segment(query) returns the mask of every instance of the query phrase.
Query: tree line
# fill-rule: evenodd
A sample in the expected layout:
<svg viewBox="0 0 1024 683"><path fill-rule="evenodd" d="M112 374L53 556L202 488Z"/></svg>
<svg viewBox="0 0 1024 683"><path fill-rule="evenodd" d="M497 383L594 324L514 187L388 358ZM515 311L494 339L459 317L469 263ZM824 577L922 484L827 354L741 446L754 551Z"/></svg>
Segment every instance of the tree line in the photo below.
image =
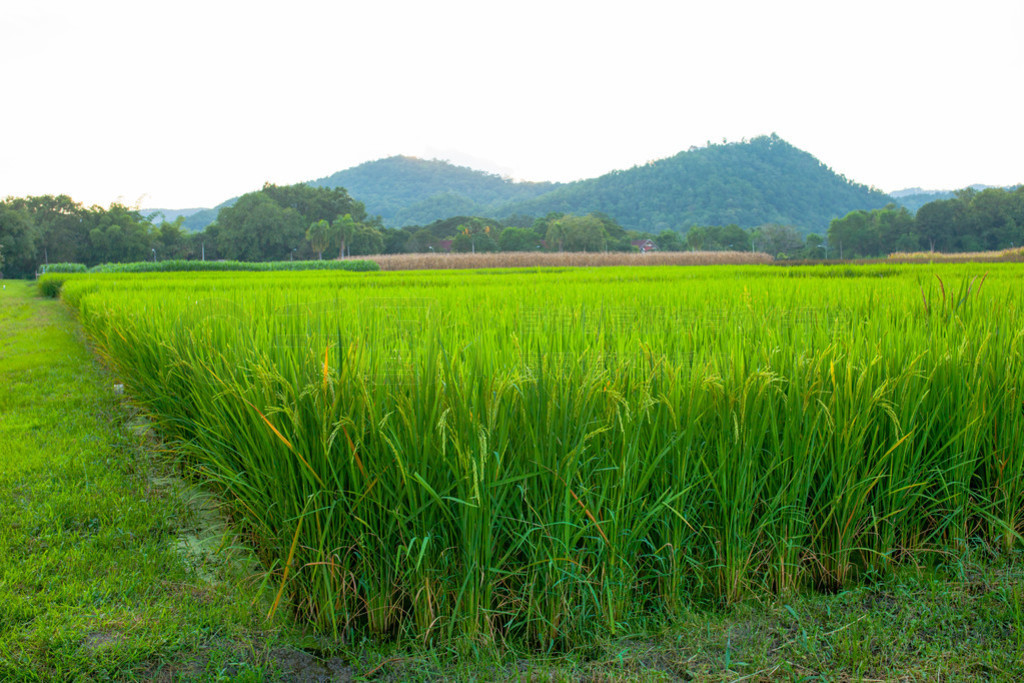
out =
<svg viewBox="0 0 1024 683"><path fill-rule="evenodd" d="M795 226L773 222L749 229L736 224L691 226L685 233L667 228L658 234L626 229L604 212L581 215L552 211L539 218L518 214L499 220L477 216L457 216L418 226L386 228L343 188L267 185L219 211L216 221L197 233L182 228L183 218L157 224L137 210L115 203L108 208L83 206L65 195L9 198L0 203L0 273L15 277L30 277L43 263L80 263L88 265L149 260L192 259L250 261L304 260L390 253L445 251L462 252L515 251L631 251L635 240L651 238L662 251L761 251L783 259L857 258L916 251L962 252L996 250L1024 246L1024 189L961 189L954 197L924 204L915 215L893 204L872 211L856 210L832 220L825 237L813 233L804 237Z"/></svg>
<svg viewBox="0 0 1024 683"><path fill-rule="evenodd" d="M1024 185L1013 189L990 188L979 191L971 188L957 191L952 198L933 201L921 206L915 216L905 208L891 204L883 208L870 211L854 211L841 218L832 220L828 232L828 243L837 256L848 258L880 256L896 252L916 252L925 251L951 253L964 252L996 251L1024 246Z"/></svg>

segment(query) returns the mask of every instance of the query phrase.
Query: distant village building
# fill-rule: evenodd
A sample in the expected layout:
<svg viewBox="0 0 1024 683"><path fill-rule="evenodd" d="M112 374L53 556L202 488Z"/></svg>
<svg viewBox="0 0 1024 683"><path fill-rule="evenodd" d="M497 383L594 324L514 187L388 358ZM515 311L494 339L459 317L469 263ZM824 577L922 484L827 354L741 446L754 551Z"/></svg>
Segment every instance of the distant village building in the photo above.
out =
<svg viewBox="0 0 1024 683"><path fill-rule="evenodd" d="M443 239L438 241L438 252L450 253L451 251L454 240L452 239Z"/></svg>
<svg viewBox="0 0 1024 683"><path fill-rule="evenodd" d="M650 239L643 239L641 240L635 240L631 241L631 245L636 248L642 253L646 253L652 251L657 251L657 245Z"/></svg>

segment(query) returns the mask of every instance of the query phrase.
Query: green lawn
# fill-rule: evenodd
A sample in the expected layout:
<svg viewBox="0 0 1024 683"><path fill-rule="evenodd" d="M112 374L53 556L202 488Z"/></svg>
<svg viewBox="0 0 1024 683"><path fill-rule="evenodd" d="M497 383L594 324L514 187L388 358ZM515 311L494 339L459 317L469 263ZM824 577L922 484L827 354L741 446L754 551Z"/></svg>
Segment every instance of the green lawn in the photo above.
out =
<svg viewBox="0 0 1024 683"><path fill-rule="evenodd" d="M175 476L175 466L114 389L116 381L94 361L71 314L60 303L36 297L30 284L7 281L0 293L0 591L0 681L69 680L509 680L1020 680L1024 678L1024 564L1018 558L998 559L979 548L949 558L929 574L910 571L836 595L807 594L745 602L722 611L702 605L677 622L642 624L643 633L549 655L519 652L464 640L427 647L349 642L344 648L297 633L282 609L271 622L265 618L277 584L267 582L217 516L209 496Z"/></svg>
<svg viewBox="0 0 1024 683"><path fill-rule="evenodd" d="M144 429L115 393L114 381L92 358L70 313L59 303L34 297L30 284L5 281L0 294L0 534L0 680L262 680L281 669L270 662L281 635L281 619L267 623L265 600L259 595L260 577L247 569L241 553L211 553L224 539L223 527L200 494L173 476L165 458L144 448Z"/></svg>

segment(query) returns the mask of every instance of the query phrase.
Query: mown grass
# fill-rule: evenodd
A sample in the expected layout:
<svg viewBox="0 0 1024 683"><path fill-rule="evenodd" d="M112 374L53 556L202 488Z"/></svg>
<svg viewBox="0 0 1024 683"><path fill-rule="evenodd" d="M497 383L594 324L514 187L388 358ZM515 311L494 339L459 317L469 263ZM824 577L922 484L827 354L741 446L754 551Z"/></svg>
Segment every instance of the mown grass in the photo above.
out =
<svg viewBox="0 0 1024 683"><path fill-rule="evenodd" d="M260 575L244 562L244 554L216 549L231 537L217 532L216 515L195 505L197 493L172 476L167 462L143 448L145 425L118 399L111 377L92 361L68 312L58 303L31 297L28 284L5 280L0 295L0 528L0 681L175 680L263 680L275 674L271 649L284 646L280 620L266 621L267 597L260 592Z"/></svg>

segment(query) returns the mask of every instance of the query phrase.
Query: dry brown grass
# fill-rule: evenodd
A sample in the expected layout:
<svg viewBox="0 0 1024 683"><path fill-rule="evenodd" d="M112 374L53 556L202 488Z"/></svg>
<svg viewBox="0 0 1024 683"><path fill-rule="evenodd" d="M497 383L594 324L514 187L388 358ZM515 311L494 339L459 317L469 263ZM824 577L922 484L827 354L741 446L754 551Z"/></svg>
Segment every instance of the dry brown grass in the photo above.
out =
<svg viewBox="0 0 1024 683"><path fill-rule="evenodd" d="M709 251L705 252L655 252L646 254L617 252L538 252L450 253L401 254L361 257L377 262L383 270L415 270L544 267L584 267L607 266L761 264L772 263L773 257L762 253Z"/></svg>
<svg viewBox="0 0 1024 683"><path fill-rule="evenodd" d="M997 251L951 253L933 252L899 252L890 254L887 259L892 262L909 263L954 262L1019 262L1024 261L1024 247Z"/></svg>

